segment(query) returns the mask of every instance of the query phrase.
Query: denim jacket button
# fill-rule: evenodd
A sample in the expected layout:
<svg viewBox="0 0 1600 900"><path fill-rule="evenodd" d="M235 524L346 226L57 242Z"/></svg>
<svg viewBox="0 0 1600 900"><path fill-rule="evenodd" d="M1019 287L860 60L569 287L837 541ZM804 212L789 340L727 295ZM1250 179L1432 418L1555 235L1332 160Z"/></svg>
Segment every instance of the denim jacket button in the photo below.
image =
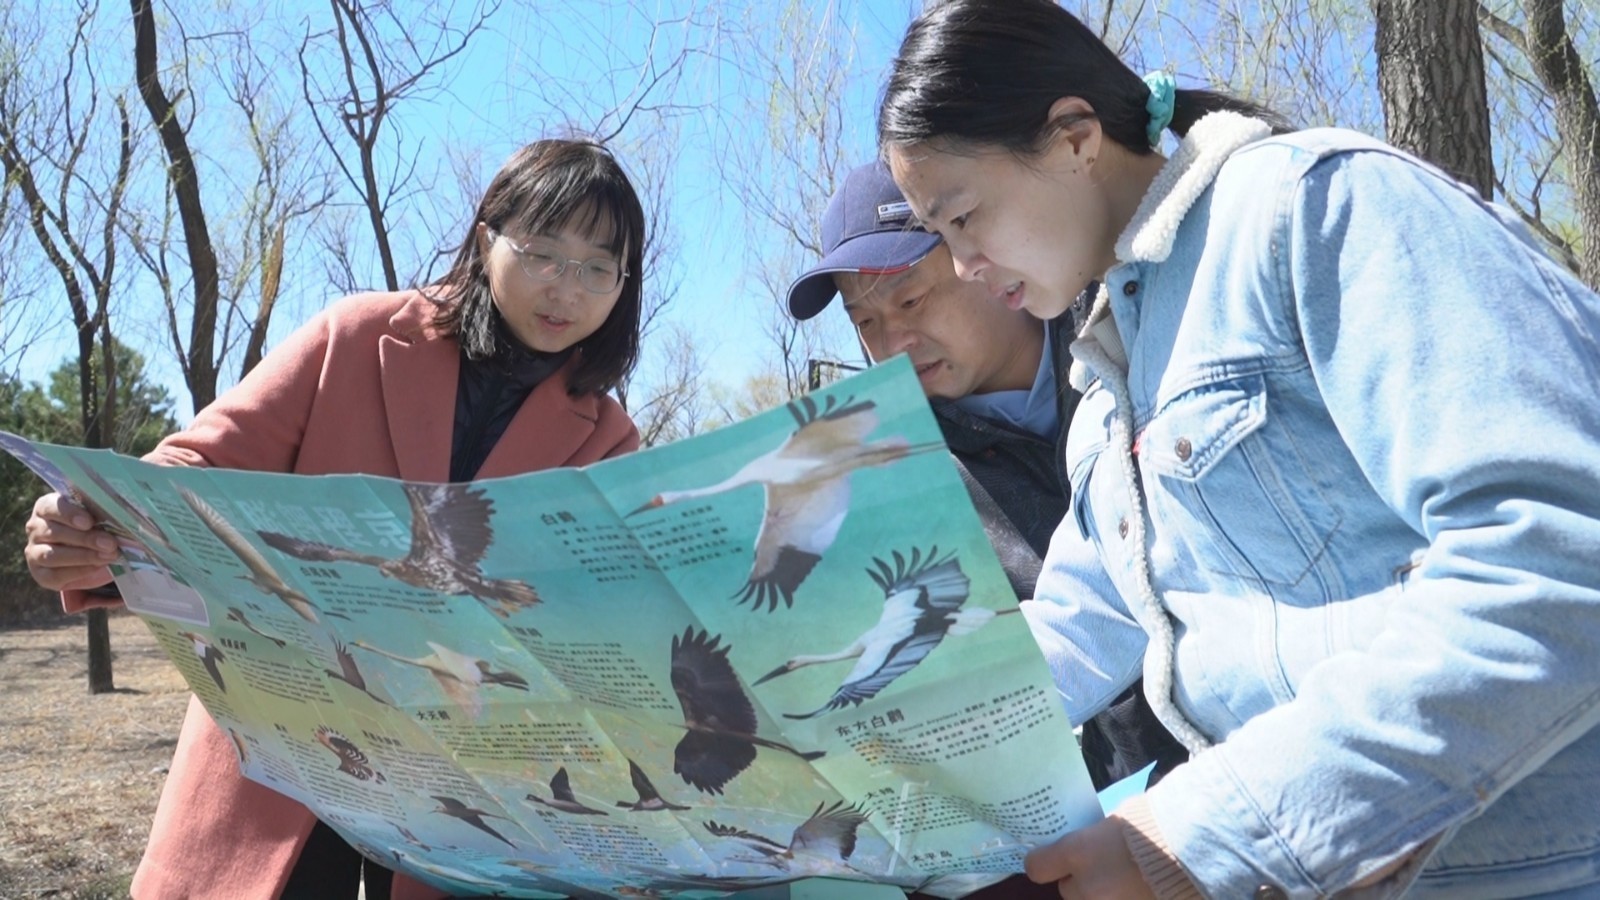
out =
<svg viewBox="0 0 1600 900"><path fill-rule="evenodd" d="M1176 442L1174 449L1175 453L1179 460L1185 462L1189 460L1192 454L1192 445L1189 439L1185 437L1179 437Z"/></svg>
<svg viewBox="0 0 1600 900"><path fill-rule="evenodd" d="M1283 889L1274 885L1260 885L1254 892L1254 900L1287 900L1287 894Z"/></svg>
<svg viewBox="0 0 1600 900"><path fill-rule="evenodd" d="M1125 296L1131 297L1138 293L1139 289L1139 282L1136 280L1130 280L1124 283L1122 290Z"/></svg>
<svg viewBox="0 0 1600 900"><path fill-rule="evenodd" d="M1129 531L1128 519L1124 518L1119 521L1118 528L1119 537L1126 538Z"/></svg>

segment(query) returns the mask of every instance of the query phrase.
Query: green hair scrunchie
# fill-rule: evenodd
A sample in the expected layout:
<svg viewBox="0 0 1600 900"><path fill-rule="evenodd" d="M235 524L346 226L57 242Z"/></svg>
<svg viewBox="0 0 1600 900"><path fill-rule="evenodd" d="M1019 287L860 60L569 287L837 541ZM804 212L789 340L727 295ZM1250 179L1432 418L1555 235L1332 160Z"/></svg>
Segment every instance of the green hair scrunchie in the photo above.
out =
<svg viewBox="0 0 1600 900"><path fill-rule="evenodd" d="M1147 127L1147 137L1151 146L1160 146L1162 134L1171 123L1175 107L1176 82L1173 76L1164 70L1158 70L1145 75L1143 80L1151 92L1146 102L1146 110L1150 117Z"/></svg>

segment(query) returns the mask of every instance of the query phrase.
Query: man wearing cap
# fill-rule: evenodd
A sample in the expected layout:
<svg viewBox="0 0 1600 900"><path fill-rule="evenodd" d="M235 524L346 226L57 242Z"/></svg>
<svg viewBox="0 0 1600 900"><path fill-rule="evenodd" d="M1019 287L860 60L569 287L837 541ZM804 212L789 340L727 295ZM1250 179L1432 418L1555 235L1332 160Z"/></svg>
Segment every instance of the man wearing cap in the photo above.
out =
<svg viewBox="0 0 1600 900"><path fill-rule="evenodd" d="M1073 328L1069 313L1045 323L990 296L985 284L960 280L941 238L917 228L907 204L883 163L853 169L830 202L822 219L823 258L791 285L788 296L790 314L802 321L816 315L839 293L867 357L875 363L902 353L909 355L991 541L1019 597L1031 597L1052 533L1068 511L1069 481L1063 469L1065 433L1080 396L1066 384ZM1155 761L1157 778L1187 758L1184 750L1154 717L1137 682L1105 711L1083 725L1083 752L1094 786L1099 790Z"/></svg>

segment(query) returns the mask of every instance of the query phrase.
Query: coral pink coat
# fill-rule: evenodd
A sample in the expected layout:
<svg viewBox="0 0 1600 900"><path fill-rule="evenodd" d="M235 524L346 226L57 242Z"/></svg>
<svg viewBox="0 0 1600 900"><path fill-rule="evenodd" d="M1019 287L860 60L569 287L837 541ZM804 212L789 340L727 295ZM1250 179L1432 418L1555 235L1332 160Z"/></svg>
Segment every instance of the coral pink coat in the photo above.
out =
<svg viewBox="0 0 1600 900"><path fill-rule="evenodd" d="M296 332L235 387L196 416L189 428L165 439L146 459L165 464L316 474L360 473L436 483L448 480L459 365L459 345L431 329L432 304L418 292L355 295L334 304ZM139 900L217 897L266 900L279 896L315 822L312 812L295 801L242 777L228 739L192 697L143 859L131 887ZM556 467L583 465L637 449L638 432L618 403L601 395L569 396L565 385L575 359L532 391L478 472L478 478L500 477ZM402 876L395 877L394 900L416 900L441 894ZM70 613L95 604L81 593L68 592L63 603Z"/></svg>

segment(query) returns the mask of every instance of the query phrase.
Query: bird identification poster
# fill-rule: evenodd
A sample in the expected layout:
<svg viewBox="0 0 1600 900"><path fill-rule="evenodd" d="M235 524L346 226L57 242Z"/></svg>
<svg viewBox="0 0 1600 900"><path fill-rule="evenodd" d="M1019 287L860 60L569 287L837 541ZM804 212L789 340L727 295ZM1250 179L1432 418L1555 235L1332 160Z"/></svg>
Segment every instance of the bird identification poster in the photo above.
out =
<svg viewBox="0 0 1600 900"><path fill-rule="evenodd" d="M909 366L902 358L735 425L600 464L467 484L420 484L366 476L308 476L154 466L124 456L3 438L8 450L96 513L123 545L115 580L129 609L142 616L233 746L244 775L303 803L370 858L461 896L709 896L816 875L959 893L1020 869L1025 851L1102 816L1046 668Z"/></svg>

